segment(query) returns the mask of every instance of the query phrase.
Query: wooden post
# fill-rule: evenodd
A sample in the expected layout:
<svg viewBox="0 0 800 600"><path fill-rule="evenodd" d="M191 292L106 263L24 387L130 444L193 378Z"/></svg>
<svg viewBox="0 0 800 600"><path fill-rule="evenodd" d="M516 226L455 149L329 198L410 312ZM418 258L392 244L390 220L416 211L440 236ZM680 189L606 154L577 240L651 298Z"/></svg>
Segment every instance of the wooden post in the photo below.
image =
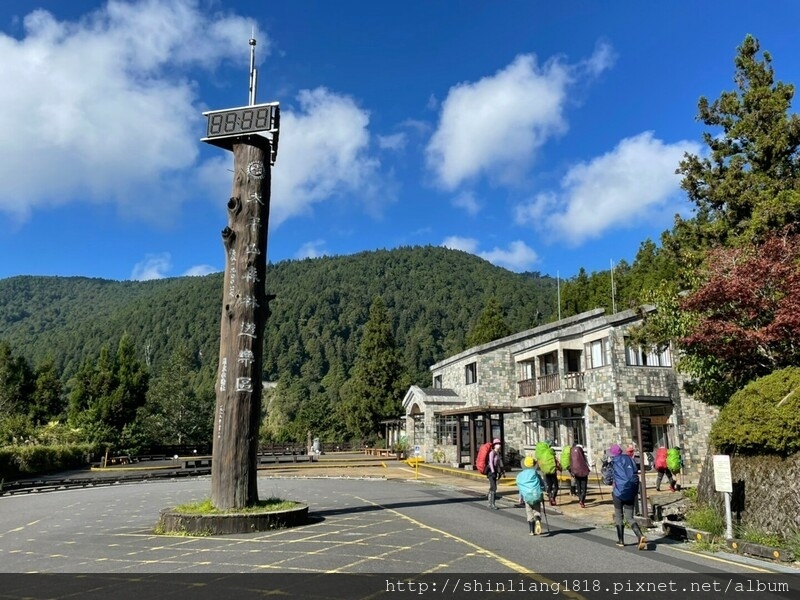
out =
<svg viewBox="0 0 800 600"><path fill-rule="evenodd" d="M270 200L271 152L270 140L261 136L250 136L233 145L234 163L234 178L232 195L228 203L228 226L221 232L226 255L221 324L220 346L213 434L211 501L216 508L225 510L254 506L258 502L257 479L257 457L262 398L262 374L263 336L268 310L265 286L267 238Z"/></svg>

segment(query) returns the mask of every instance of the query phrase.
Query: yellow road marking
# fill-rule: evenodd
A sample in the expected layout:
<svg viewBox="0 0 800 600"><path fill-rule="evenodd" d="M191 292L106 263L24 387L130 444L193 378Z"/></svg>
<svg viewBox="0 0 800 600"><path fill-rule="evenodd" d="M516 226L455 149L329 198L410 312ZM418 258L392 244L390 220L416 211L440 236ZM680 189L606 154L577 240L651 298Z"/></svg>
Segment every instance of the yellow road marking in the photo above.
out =
<svg viewBox="0 0 800 600"><path fill-rule="evenodd" d="M399 470L405 471L416 475L418 473L415 470L403 467L399 467ZM423 477L430 478L434 477L435 476L423 473L419 473L419 475Z"/></svg>
<svg viewBox="0 0 800 600"><path fill-rule="evenodd" d="M378 506L387 511L423 529L431 531L448 538L452 539L473 549L480 555L488 556L504 566L518 573L524 574L541 583L549 585L557 584L557 583L523 566L469 541L446 531L435 528L397 511L363 498L355 497L358 499L374 506ZM560 592L562 596L579 600L586 600L583 596L574 592L565 590Z"/></svg>
<svg viewBox="0 0 800 600"><path fill-rule="evenodd" d="M699 553L691 550L687 550L676 548L670 548L672 550L689 554L696 556L701 556L710 560L721 562L738 567L748 568L755 571L767 573L777 573L779 572L768 569L754 566L743 563L709 555Z"/></svg>

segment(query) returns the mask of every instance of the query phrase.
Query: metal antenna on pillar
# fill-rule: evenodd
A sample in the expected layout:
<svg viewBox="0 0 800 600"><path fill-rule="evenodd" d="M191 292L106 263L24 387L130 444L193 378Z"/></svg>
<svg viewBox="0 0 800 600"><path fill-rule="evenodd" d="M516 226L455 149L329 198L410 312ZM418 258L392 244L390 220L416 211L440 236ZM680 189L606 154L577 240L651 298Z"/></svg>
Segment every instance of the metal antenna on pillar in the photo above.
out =
<svg viewBox="0 0 800 600"><path fill-rule="evenodd" d="M254 28L249 41L250 49L250 62L249 85L249 105L253 107L256 103L257 75L257 71L255 67L255 53L256 41L254 37Z"/></svg>

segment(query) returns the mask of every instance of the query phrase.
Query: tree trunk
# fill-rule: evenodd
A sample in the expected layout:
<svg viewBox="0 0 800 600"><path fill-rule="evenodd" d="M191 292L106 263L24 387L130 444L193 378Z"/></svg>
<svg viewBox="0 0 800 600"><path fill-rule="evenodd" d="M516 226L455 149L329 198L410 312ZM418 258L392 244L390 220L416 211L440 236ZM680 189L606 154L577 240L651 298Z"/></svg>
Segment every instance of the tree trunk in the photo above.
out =
<svg viewBox="0 0 800 600"><path fill-rule="evenodd" d="M221 321L221 334L213 433L211 501L216 508L225 510L252 506L258 502L257 479L257 456L262 396L262 373L263 335L268 309L265 289L266 259L271 173L269 140L254 135L244 143L233 144L234 178L232 196L228 203L228 225L222 232L226 261Z"/></svg>

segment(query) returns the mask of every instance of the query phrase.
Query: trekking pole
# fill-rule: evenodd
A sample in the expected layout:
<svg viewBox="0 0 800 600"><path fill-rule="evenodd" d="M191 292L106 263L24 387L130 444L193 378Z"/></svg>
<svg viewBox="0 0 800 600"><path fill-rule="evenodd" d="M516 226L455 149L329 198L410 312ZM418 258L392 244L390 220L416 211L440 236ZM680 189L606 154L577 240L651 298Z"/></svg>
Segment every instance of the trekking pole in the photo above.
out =
<svg viewBox="0 0 800 600"><path fill-rule="evenodd" d="M594 469L596 476L598 487L599 493L600 491L601 501L605 501L604 500L602 489L602 483L598 472L596 468L596 464L595 463L594 468Z"/></svg>
<svg viewBox="0 0 800 600"><path fill-rule="evenodd" d="M549 524L547 517L547 512L545 507L544 498L543 496L540 502L541 508L542 506L542 511L547 529L548 536L550 535L550 531Z"/></svg>

